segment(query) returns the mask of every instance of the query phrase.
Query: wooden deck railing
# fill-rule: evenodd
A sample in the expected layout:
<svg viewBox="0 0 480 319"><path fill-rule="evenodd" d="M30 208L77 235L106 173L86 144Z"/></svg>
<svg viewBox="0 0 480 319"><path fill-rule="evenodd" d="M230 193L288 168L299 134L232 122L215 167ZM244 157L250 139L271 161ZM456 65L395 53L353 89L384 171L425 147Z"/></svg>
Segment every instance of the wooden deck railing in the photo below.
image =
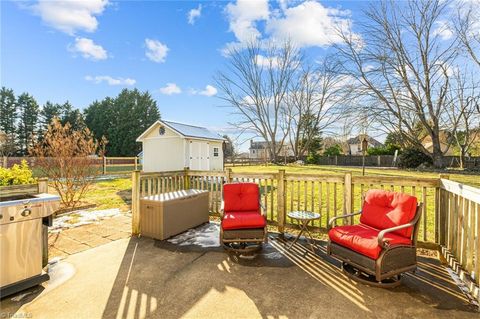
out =
<svg viewBox="0 0 480 319"><path fill-rule="evenodd" d="M459 275L476 297L480 298L479 288L480 282L480 189L475 188L445 179L441 179L439 189L440 193L439 208L441 221L439 229L441 250L448 263Z"/></svg>
<svg viewBox="0 0 480 319"><path fill-rule="evenodd" d="M286 227L297 227L296 222L287 217L287 212L295 210L308 210L321 213L321 218L311 226L314 231L325 232L328 220L332 217L353 212L361 209L365 193L370 189L383 189L412 194L424 203L420 222L419 241L421 246L441 249L452 265L463 271L463 277L471 279L471 290L478 296L480 265L480 241L479 237L480 227L480 190L450 181L447 175L441 175L437 178L431 178L399 176L352 176L351 172L343 175L308 174L288 173L284 170L268 173L237 173L229 169L220 172L210 171L196 171L186 170L158 173L134 172L132 192L133 234L139 234L139 199L144 196L191 188L208 190L210 195L210 210L212 215L218 215L221 206L223 183L228 182L254 182L260 185L261 203L265 210L268 223L277 227L279 232L284 232ZM351 218L347 223L359 222Z"/></svg>

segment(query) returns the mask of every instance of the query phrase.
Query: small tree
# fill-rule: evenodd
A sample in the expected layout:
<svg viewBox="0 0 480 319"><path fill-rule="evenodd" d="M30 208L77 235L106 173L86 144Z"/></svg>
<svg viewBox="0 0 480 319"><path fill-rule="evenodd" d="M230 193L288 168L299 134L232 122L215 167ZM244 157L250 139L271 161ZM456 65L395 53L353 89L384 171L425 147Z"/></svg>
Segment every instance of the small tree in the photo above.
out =
<svg viewBox="0 0 480 319"><path fill-rule="evenodd" d="M227 158L233 158L235 154L235 150L233 142L231 138L227 135L223 135L223 138L226 140L224 148L224 157Z"/></svg>
<svg viewBox="0 0 480 319"><path fill-rule="evenodd" d="M72 129L69 123L62 125L58 118L54 118L44 135L43 140L34 145L30 151L31 155L37 157L37 165L43 174L48 177L52 182L53 186L61 198L62 204L66 207L74 207L79 203L91 186L96 175L100 173L96 161L95 155L98 149L103 149L102 142L97 142L92 133L86 128L78 130Z"/></svg>

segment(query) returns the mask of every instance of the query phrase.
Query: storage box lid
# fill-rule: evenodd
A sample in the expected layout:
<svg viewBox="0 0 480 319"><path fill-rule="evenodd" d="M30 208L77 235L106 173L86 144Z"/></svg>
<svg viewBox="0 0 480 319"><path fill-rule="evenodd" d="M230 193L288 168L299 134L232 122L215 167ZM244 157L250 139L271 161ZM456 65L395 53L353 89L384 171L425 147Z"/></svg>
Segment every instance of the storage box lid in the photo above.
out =
<svg viewBox="0 0 480 319"><path fill-rule="evenodd" d="M208 193L208 191L204 190L192 189L188 189L190 190L183 190L165 193L143 197L142 199L145 200L157 201L162 202L172 201L196 196L200 194Z"/></svg>

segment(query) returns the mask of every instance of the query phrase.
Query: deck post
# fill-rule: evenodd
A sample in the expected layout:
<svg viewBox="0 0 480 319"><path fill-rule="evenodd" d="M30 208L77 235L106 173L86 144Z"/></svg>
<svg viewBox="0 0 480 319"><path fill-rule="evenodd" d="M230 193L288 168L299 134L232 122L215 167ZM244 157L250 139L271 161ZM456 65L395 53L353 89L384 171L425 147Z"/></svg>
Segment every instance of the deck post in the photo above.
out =
<svg viewBox="0 0 480 319"><path fill-rule="evenodd" d="M3 156L3 164L2 164L4 168L9 168L7 167L8 161L8 160L7 156Z"/></svg>
<svg viewBox="0 0 480 319"><path fill-rule="evenodd" d="M445 193L441 189L440 185L436 189L435 194L436 198L435 205L436 206L435 213L436 218L437 218L435 234L435 238L438 244L442 245L446 244L448 222L447 218L448 218L447 214L448 210L448 200ZM439 185L441 183L441 179L449 179L449 174L439 174Z"/></svg>
<svg viewBox="0 0 480 319"><path fill-rule="evenodd" d="M190 185L189 172L189 167L185 167L184 170L184 189L186 190L190 189Z"/></svg>
<svg viewBox="0 0 480 319"><path fill-rule="evenodd" d="M279 234L280 232L283 236L283 234L285 230L286 214L285 203L285 171L286 170L282 169L278 171L277 180L277 205L278 209L277 216L278 225L277 225Z"/></svg>
<svg viewBox="0 0 480 319"><path fill-rule="evenodd" d="M352 173L350 172L346 172L344 178L344 198L343 213L344 215L353 213L352 212L353 200L352 201L353 196L352 187ZM345 224L349 224L348 219L344 219Z"/></svg>
<svg viewBox="0 0 480 319"><path fill-rule="evenodd" d="M138 170L138 158L136 155L134 158L134 169L135 171Z"/></svg>
<svg viewBox="0 0 480 319"><path fill-rule="evenodd" d="M232 182L231 173L232 175L232 170L231 168L227 168L226 171L226 181L227 183L231 183Z"/></svg>
<svg viewBox="0 0 480 319"><path fill-rule="evenodd" d="M38 181L38 193L48 193L48 178L39 178Z"/></svg>
<svg viewBox="0 0 480 319"><path fill-rule="evenodd" d="M104 155L103 158L102 171L103 175L106 175L106 173L107 159Z"/></svg>
<svg viewBox="0 0 480 319"><path fill-rule="evenodd" d="M140 235L140 170L135 170L132 174L132 201L131 205L132 215L132 235Z"/></svg>

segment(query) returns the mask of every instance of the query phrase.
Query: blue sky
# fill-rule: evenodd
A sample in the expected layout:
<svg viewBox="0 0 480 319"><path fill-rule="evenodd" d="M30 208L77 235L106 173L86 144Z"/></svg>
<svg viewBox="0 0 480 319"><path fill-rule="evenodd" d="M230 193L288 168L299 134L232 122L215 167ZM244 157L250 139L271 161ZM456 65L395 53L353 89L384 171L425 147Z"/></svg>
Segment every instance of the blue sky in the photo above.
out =
<svg viewBox="0 0 480 319"><path fill-rule="evenodd" d="M218 107L223 104L217 96L213 77L215 72L222 69L227 61L221 51L233 43L241 43L253 37L259 39L290 37L298 43L312 59L327 52L330 43L335 41L331 27L354 22L358 12L366 2L312 1L163 1L120 1L90 0L86 1L1 1L1 85L11 88L18 94L25 91L33 95L41 105L46 101L61 102L68 100L76 107L83 109L94 100L116 95L124 87L150 91L156 100L163 118L176 121L201 125L228 132L228 121L232 120L229 109Z"/></svg>

